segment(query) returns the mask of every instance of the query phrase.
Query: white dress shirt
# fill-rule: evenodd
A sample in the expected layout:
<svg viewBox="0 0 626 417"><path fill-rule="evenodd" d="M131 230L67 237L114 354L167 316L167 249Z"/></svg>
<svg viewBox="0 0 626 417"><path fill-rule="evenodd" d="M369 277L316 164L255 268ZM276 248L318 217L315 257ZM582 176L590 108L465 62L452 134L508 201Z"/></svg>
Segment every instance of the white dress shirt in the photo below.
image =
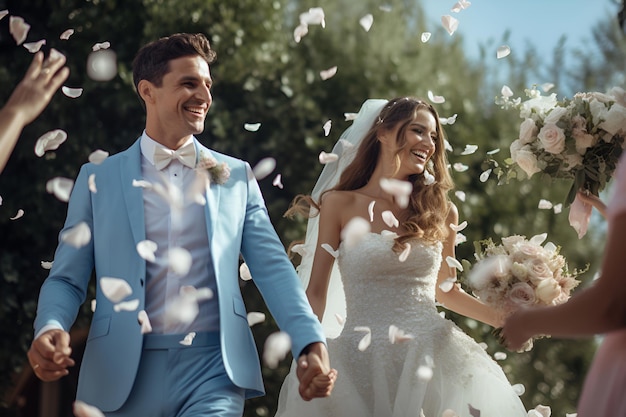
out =
<svg viewBox="0 0 626 417"><path fill-rule="evenodd" d="M206 208L192 200L188 193L196 178L195 170L184 165L175 158L162 170L158 171L153 162L154 148L163 146L150 138L144 131L141 139L142 167L143 179L154 185L160 183L182 197L182 204L180 209L173 208L164 198L152 189L145 188L143 192L146 239L156 243L155 262L147 262L146 291L145 309L152 326L152 333L165 334L183 333L203 331L214 331L219 329L219 318L215 277L210 253L205 213ZM185 286L190 286L197 289L209 287L214 297L198 302L199 312L192 322L182 322L176 318L176 313L180 312L180 289ZM190 253L192 261L188 274L181 277L173 271L168 262L168 251L175 248L182 248Z"/></svg>

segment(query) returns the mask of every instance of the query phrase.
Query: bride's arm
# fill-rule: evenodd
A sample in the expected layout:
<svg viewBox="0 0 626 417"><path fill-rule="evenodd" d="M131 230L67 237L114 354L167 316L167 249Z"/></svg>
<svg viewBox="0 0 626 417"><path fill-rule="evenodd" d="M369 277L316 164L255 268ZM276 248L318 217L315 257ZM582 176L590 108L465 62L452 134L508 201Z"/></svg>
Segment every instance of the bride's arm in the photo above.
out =
<svg viewBox="0 0 626 417"><path fill-rule="evenodd" d="M471 295L466 293L457 285L453 285L451 291L445 292L439 287L445 280L451 277L456 277L456 268L449 266L446 260L447 257L455 258L455 246L456 232L451 229L447 238L443 243L442 262L439 272L436 290L436 300L448 309L465 316L485 323L495 327L501 327L503 323L503 318L494 310ZM458 209L452 204L445 224L449 225L452 224L456 226L458 223Z"/></svg>
<svg viewBox="0 0 626 417"><path fill-rule="evenodd" d="M324 195L323 203L320 207L320 213L318 239L316 247L312 266L310 279L306 291L309 302L314 312L321 322L323 317L326 304L329 281L332 269L335 259L329 252L320 246L325 243L337 251L340 242L341 220L341 208L345 203L345 199L341 192L330 192Z"/></svg>

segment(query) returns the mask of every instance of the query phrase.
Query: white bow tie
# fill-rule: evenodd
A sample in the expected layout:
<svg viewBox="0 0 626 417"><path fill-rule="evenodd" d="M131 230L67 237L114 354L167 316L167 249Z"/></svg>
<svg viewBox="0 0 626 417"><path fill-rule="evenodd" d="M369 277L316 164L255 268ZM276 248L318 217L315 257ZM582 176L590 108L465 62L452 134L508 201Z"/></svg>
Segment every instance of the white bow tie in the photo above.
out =
<svg viewBox="0 0 626 417"><path fill-rule="evenodd" d="M168 166L172 159L178 159L183 164L191 168L195 168L196 162L196 154L195 145L192 141L181 147L175 151L161 146L155 146L153 158L154 164L157 170L161 170Z"/></svg>

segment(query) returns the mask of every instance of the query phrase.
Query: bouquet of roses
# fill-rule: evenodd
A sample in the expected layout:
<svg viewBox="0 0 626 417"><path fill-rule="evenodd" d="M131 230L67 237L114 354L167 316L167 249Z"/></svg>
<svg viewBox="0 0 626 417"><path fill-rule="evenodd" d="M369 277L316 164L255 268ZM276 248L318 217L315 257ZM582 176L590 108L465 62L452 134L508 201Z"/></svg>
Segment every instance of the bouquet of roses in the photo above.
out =
<svg viewBox="0 0 626 417"><path fill-rule="evenodd" d="M528 239L524 236L516 235L502 238L502 244L497 245L490 239L477 242L475 255L477 262L470 271L467 277L467 282L476 297L506 317L521 307L545 306L561 304L569 299L571 290L580 283L575 277L585 271L569 272L565 258L559 254L559 248L550 242L542 246L547 234L541 234ZM532 349L532 339L524 346L525 351Z"/></svg>
<svg viewBox="0 0 626 417"><path fill-rule="evenodd" d="M529 99L525 101L519 99L511 100L512 92L507 88L503 88L503 95L496 102L504 107L517 107L524 122L520 123L519 136L510 146L512 165L517 166L526 173L529 178L540 171L549 179L566 179L574 181L565 202L567 206L575 201L577 191L587 191L597 196L605 187L613 174L625 144L626 130L626 93L620 87L615 87L606 94L596 92L578 93L572 98L558 101L554 93L543 97L536 88L525 91ZM586 224L580 224L591 211L589 206L586 212L570 214L570 223L577 229L580 238L586 231ZM580 210L579 206L571 210Z"/></svg>

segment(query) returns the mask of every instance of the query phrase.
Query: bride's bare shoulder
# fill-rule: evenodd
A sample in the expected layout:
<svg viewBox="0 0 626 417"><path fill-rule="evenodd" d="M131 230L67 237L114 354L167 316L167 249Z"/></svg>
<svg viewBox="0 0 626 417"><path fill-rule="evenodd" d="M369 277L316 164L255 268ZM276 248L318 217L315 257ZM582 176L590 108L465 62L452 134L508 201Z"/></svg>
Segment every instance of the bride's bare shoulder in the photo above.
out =
<svg viewBox="0 0 626 417"><path fill-rule="evenodd" d="M353 203L358 196L354 191L337 190L333 190L324 194L322 198L322 206L331 207L345 207L345 206Z"/></svg>

